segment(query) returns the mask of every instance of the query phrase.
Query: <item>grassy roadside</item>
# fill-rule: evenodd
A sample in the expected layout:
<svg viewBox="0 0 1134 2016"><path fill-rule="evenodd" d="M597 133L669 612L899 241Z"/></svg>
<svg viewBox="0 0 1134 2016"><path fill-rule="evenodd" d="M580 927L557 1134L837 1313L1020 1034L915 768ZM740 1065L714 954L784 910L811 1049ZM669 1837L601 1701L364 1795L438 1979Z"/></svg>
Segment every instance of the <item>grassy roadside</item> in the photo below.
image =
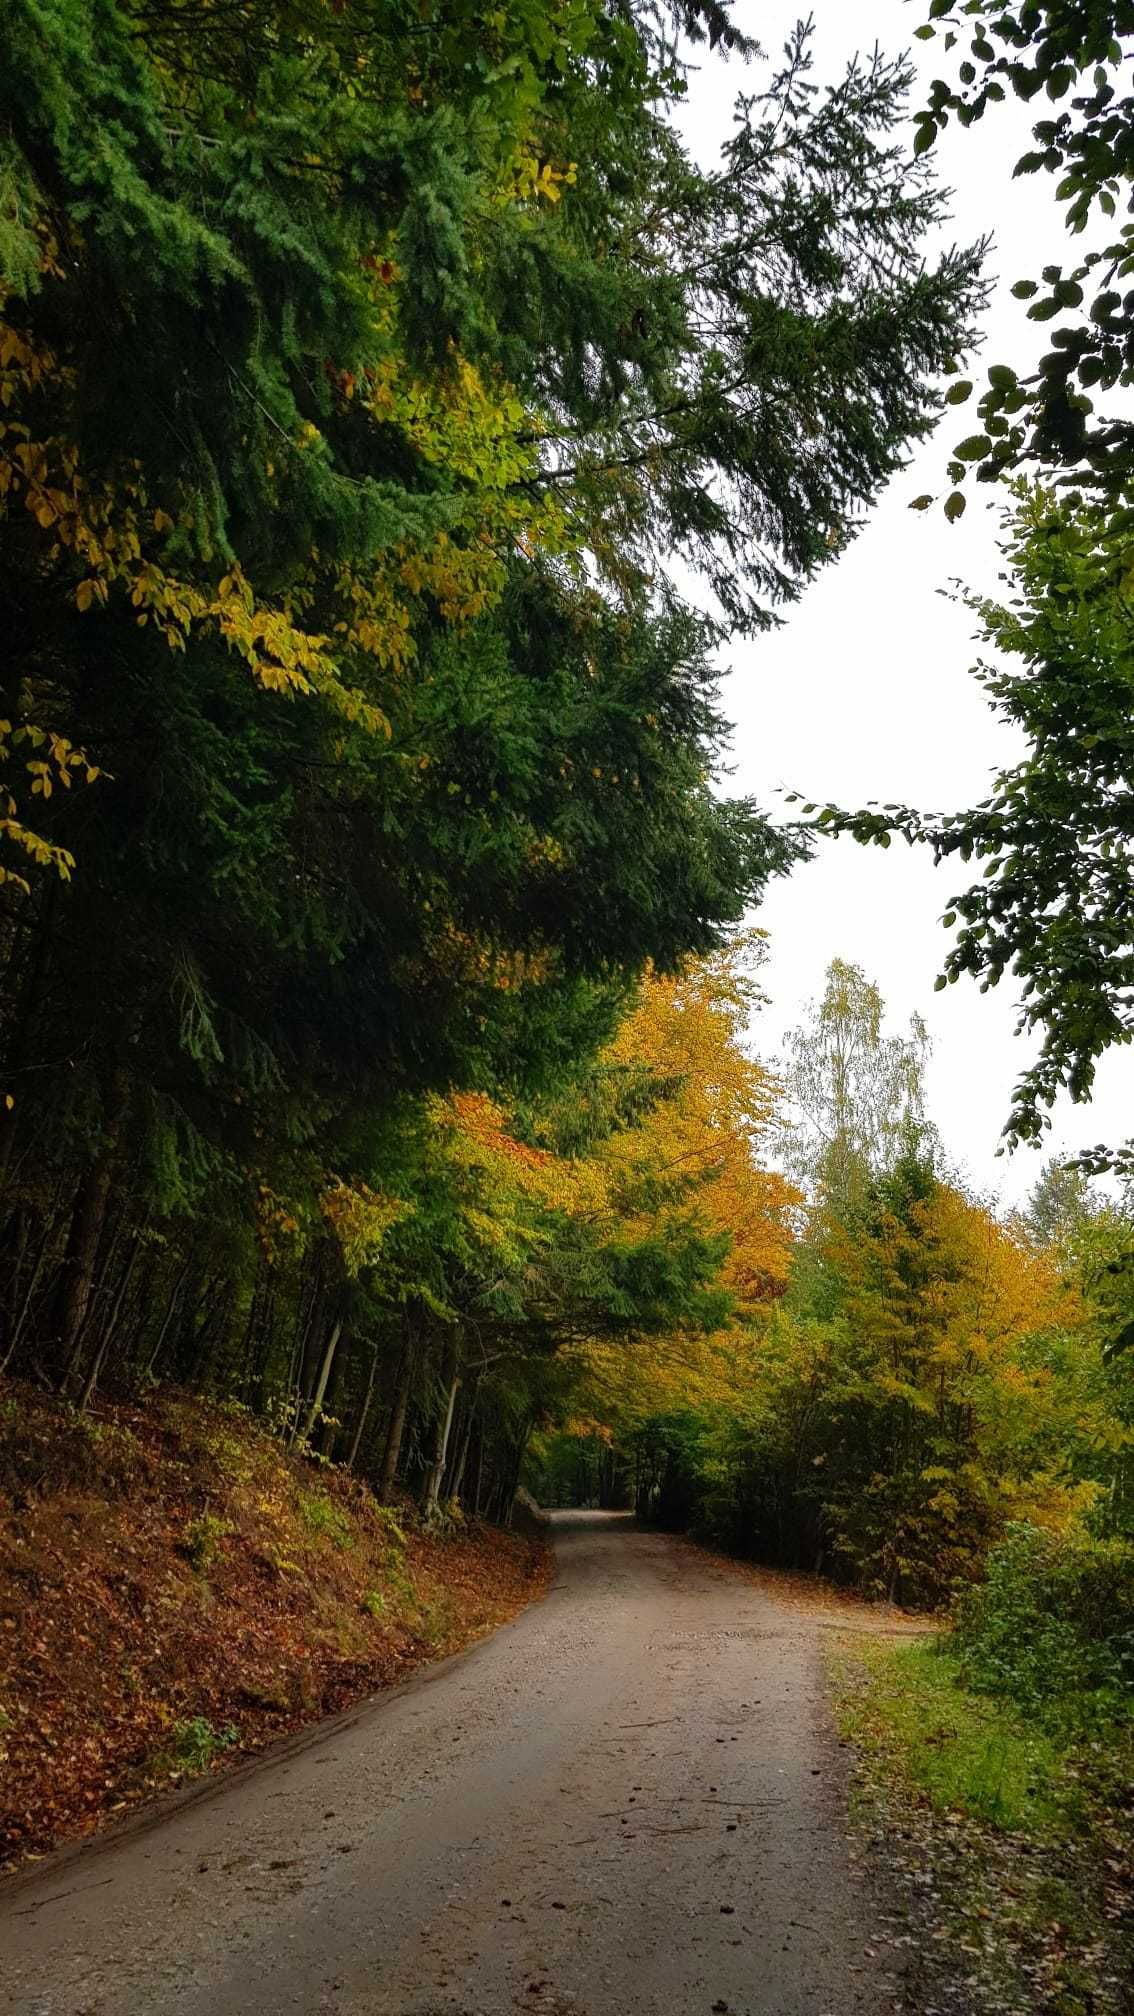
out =
<svg viewBox="0 0 1134 2016"><path fill-rule="evenodd" d="M167 1392L139 1408L109 1408L83 1419L29 1389L0 1387L0 1871L96 1830L108 1819L195 1775L240 1760L276 1739L404 1678L416 1666L459 1649L509 1618L546 1585L547 1551L540 1541L456 1520L424 1533L409 1507L385 1508L351 1475L286 1450L241 1411Z"/></svg>
<svg viewBox="0 0 1134 2016"><path fill-rule="evenodd" d="M961 2011L983 2016L1125 2016L1134 2008L1134 1879L1129 1808L1134 1741L1129 1728L1088 1736L1055 1731L1007 1704L970 1691L948 1640L903 1644L848 1636L829 1647L829 1668L839 1728L853 1752L852 1815L888 1892L902 1901L895 1941L907 1951L909 2008L920 2016Z"/></svg>

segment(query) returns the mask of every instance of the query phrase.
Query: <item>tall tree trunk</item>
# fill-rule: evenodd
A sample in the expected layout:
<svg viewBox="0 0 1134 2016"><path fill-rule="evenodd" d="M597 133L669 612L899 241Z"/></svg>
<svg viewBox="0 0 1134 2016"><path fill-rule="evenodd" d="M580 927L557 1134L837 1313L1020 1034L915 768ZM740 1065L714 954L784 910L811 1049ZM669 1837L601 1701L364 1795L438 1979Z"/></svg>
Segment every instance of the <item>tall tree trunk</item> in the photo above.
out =
<svg viewBox="0 0 1134 2016"><path fill-rule="evenodd" d="M0 1375L4 1372L12 1356L21 1300L21 1288L30 1230L30 1212L20 1205L10 1216L5 1226L1 1248L7 1283L3 1320L3 1340L0 1344Z"/></svg>
<svg viewBox="0 0 1134 2016"><path fill-rule="evenodd" d="M357 1460L372 1401L378 1358L378 1345L372 1342L369 1370L364 1394L346 1461L346 1468L353 1470Z"/></svg>
<svg viewBox="0 0 1134 2016"><path fill-rule="evenodd" d="M340 1345L322 1405L323 1421L317 1424L319 1454L327 1460L331 1460L342 1429L342 1412L346 1383L348 1352Z"/></svg>
<svg viewBox="0 0 1134 2016"><path fill-rule="evenodd" d="M413 1386L415 1351L413 1336L407 1328L398 1374L398 1379L384 1449L377 1494L380 1503L388 1503L393 1495L406 1419Z"/></svg>
<svg viewBox="0 0 1134 2016"><path fill-rule="evenodd" d="M525 1424L521 1435L515 1447L509 1475L502 1490L500 1522L505 1527L509 1527L511 1523L515 1497L531 1432L531 1419Z"/></svg>
<svg viewBox="0 0 1134 2016"><path fill-rule="evenodd" d="M253 1369L262 1305L269 1291L267 1281L267 1268L262 1250L257 1257L247 1318L240 1348L239 1383L241 1394L247 1400L253 1388Z"/></svg>
<svg viewBox="0 0 1134 2016"><path fill-rule="evenodd" d="M88 1165L81 1180L75 1201L60 1285L57 1338L63 1370L59 1390L64 1391L77 1365L112 1185L117 1144L126 1103L128 1083L125 1072L118 1067L111 1077L100 1152Z"/></svg>
<svg viewBox="0 0 1134 2016"><path fill-rule="evenodd" d="M455 1338L446 1348L442 1378L442 1406L438 1414L435 1428L433 1452L422 1500L422 1509L427 1521L437 1509L446 1466L449 1441L457 1398L460 1386L458 1348Z"/></svg>
<svg viewBox="0 0 1134 2016"><path fill-rule="evenodd" d="M22 1258L26 1248L26 1234L21 1239L20 1255L12 1273L12 1292L8 1333L3 1357L0 1361L0 1375L6 1371L17 1351L25 1333L32 1306L56 1224L56 1213L53 1209L47 1216L26 1287L21 1296L19 1290Z"/></svg>
<svg viewBox="0 0 1134 2016"><path fill-rule="evenodd" d="M302 1428L295 1439L302 1443L308 1442L323 1405L327 1387L343 1327L342 1318L336 1318L332 1324L323 1353L315 1389L308 1406Z"/></svg>
<svg viewBox="0 0 1134 2016"><path fill-rule="evenodd" d="M476 1380L467 1399L457 1452L452 1468L447 1494L450 1499L460 1500L476 1414L480 1380Z"/></svg>
<svg viewBox="0 0 1134 2016"><path fill-rule="evenodd" d="M141 1230L135 1230L131 1248L122 1271L112 1308L105 1324L85 1380L77 1405L79 1414L85 1413L93 1395L111 1342L118 1324L127 1289L141 1244Z"/></svg>
<svg viewBox="0 0 1134 2016"><path fill-rule="evenodd" d="M143 1377L146 1381L153 1379L176 1308L189 1276L191 1263L187 1260L176 1279L163 1316L156 1341L144 1371Z"/></svg>
<svg viewBox="0 0 1134 2016"><path fill-rule="evenodd" d="M113 1171L113 1150L108 1146L97 1160L88 1166L81 1180L74 1208L60 1283L58 1333L59 1352L63 1367L58 1390L65 1391L77 1366L83 1330L91 1299L98 1253L107 1210Z"/></svg>
<svg viewBox="0 0 1134 2016"><path fill-rule="evenodd" d="M482 1488L484 1472L484 1432L482 1426L477 1439L477 1453L475 1471L475 1481L473 1493L473 1518L480 1520L482 1504Z"/></svg>
<svg viewBox="0 0 1134 2016"><path fill-rule="evenodd" d="M251 1372L251 1399L255 1414L262 1415L267 1411L270 1391L269 1382L274 1357L275 1325L277 1294L275 1281L270 1281L263 1301Z"/></svg>
<svg viewBox="0 0 1134 2016"><path fill-rule="evenodd" d="M323 1259L321 1246L316 1251L310 1267L310 1287L305 1299L302 1293L289 1373L289 1401L293 1409L289 1440L292 1445L298 1439L299 1425L303 1415L303 1396L309 1389L314 1373L314 1343L322 1317L324 1304Z"/></svg>
<svg viewBox="0 0 1134 2016"><path fill-rule="evenodd" d="M52 928L60 891L60 879L53 875L48 878L47 892L35 937L31 960L3 1067L6 1083L11 1084L18 1079L28 1052L30 1035L40 1004L52 939ZM0 1195L6 1188L14 1154L20 1109L17 1101L12 1107L0 1104ZM7 993L11 969L5 976L5 989Z"/></svg>

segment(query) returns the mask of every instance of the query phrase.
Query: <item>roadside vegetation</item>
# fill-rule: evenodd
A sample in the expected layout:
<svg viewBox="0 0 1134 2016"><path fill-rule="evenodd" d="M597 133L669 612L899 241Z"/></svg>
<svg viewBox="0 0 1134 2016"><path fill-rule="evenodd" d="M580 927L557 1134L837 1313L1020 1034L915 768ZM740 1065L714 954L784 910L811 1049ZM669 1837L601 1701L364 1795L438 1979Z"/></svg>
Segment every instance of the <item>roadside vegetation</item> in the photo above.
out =
<svg viewBox="0 0 1134 2016"><path fill-rule="evenodd" d="M852 1813L871 1841L876 1864L905 1907L910 1988L937 2004L991 2012L1049 2011L1058 2016L1126 2011L1134 1968L1134 1552L1128 1543L1060 1542L1033 1528L1015 1527L989 1557L985 1579L961 1598L953 1630L937 1639L896 1647L879 1639L844 1640L829 1660L839 1724L856 1753Z"/></svg>
<svg viewBox="0 0 1134 2016"><path fill-rule="evenodd" d="M673 1335L620 1349L593 1342L577 1353L576 1421L536 1438L531 1475L551 1502L635 1503L641 1515L797 1577L800 1572L926 1617L927 1635L870 1637L868 1605L830 1662L837 1715L854 1757L855 1808L884 1897L899 1900L891 1934L903 1963L909 2008L1074 2016L1126 2010L1134 1942L1134 1357L1122 1344L1133 1222L1128 1195L1101 1192L1083 1172L1050 1162L1021 1212L1002 1214L958 1179L924 1097L925 1030L889 1035L881 999L859 969L836 961L825 992L768 1083L770 1142L798 1182L775 1249L755 1222L733 1223L729 1263L736 1278L765 1284L730 1330L701 1340ZM719 1209L727 1132L720 1118L700 1146L714 1173L702 1205ZM695 1133L673 1144L688 1167Z"/></svg>
<svg viewBox="0 0 1134 2016"><path fill-rule="evenodd" d="M913 31L943 69L922 91L908 62L874 51L818 87L809 26L769 58L723 0L323 4L323 0L5 0L0 29L0 831L0 1735L16 1856L362 1693L507 1614L532 1586L527 1545L505 1531L522 1480L553 1501L627 1505L728 1551L955 1620L943 1648L864 1654L846 1681L847 1714L884 1812L914 1793L932 1840L979 1840L998 1924L1014 1891L998 1843L1069 1857L1065 1886L1025 1885L1041 1961L1011 1989L1020 2008L1107 2009L1116 1963L1072 1915L1101 1894L1074 1857L1123 1861L1134 1506L1134 1147L1104 1140L1073 1169L1049 1159L1024 1208L1005 1214L952 1167L946 1118L926 1111L924 1024L896 1034L851 945L779 1058L759 1038L762 892L835 832L887 847L896 834L963 868L938 983L1013 981L1038 1048L1011 1100L1007 1145L1040 1140L1055 1095L1089 1098L1098 1057L1134 1037L1134 619L1132 613L1134 307L1129 4L930 0ZM780 622L943 418L942 486L910 502L944 540L977 481L1002 487L1004 592L971 603L987 658L974 669L1023 753L970 810L805 805L781 819L730 789L721 651ZM1021 174L1050 177L1072 247L1015 283L1022 317L1054 326L1037 369L998 360L974 381L986 245L939 251L948 205L933 168L940 131L995 118L1009 93L1037 111ZM715 163L693 160L681 136L691 59L735 78L735 118Z"/></svg>
<svg viewBox="0 0 1134 2016"><path fill-rule="evenodd" d="M455 1510L425 1531L413 1506L381 1507L366 1484L281 1446L241 1407L168 1392L143 1407L122 1405L82 1418L28 1389L10 1389L0 1404L0 1622L4 1669L0 1729L0 1866L16 1866L222 1764L235 1764L269 1743L400 1679L422 1663L462 1647L510 1616L546 1586L546 1551L540 1538L467 1524Z"/></svg>

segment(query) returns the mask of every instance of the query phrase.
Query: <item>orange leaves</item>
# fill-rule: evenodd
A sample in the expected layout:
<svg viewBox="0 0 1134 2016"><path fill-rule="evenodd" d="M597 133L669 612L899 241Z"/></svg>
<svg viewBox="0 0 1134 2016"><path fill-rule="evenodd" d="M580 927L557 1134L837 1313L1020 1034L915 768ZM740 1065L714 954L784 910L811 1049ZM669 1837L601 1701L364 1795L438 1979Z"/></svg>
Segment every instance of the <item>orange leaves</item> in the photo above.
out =
<svg viewBox="0 0 1134 2016"><path fill-rule="evenodd" d="M378 1261L387 1231L413 1211L411 1203L378 1192L358 1180L348 1183L336 1177L329 1181L320 1199L320 1211L337 1240L348 1273L354 1275Z"/></svg>
<svg viewBox="0 0 1134 2016"><path fill-rule="evenodd" d="M775 1119L780 1087L744 1044L748 1017L762 998L751 970L763 955L762 934L752 932L736 940L728 950L673 977L650 976L611 1049L612 1060L629 1066L646 1064L657 1080L675 1088L652 1109L639 1130L614 1136L608 1159L627 1170L648 1167L663 1183L670 1180L680 1201L688 1201L714 1230L728 1233L732 1246L723 1276L743 1304L763 1301L781 1290L788 1271L794 1211L800 1194L783 1176L761 1165L760 1148Z"/></svg>
<svg viewBox="0 0 1134 2016"><path fill-rule="evenodd" d="M532 1210L582 1211L594 1207L599 1179L589 1162L567 1158L516 1139L501 1108L484 1093L458 1093L432 1103L434 1116L456 1159L488 1180L481 1195L490 1212L498 1211L502 1230L516 1231ZM478 1222L482 1231L488 1228L483 1213Z"/></svg>
<svg viewBox="0 0 1134 2016"><path fill-rule="evenodd" d="M764 1165L765 1143L777 1115L778 1084L746 1046L748 1018L761 997L752 972L763 953L762 934L749 933L714 958L690 964L678 977L649 975L607 1054L610 1063L631 1073L645 1066L657 1094L636 1123L617 1130L595 1153L604 1191L602 1208L629 1237L663 1234L668 1221L677 1229L693 1214L709 1234L726 1234L730 1244L721 1277L735 1298L740 1322L713 1336L676 1333L614 1344L587 1342L577 1352L588 1410L622 1434L655 1415L710 1406L743 1407L754 1377L754 1336L742 1320L782 1295L790 1264L793 1222L801 1195L782 1175Z"/></svg>
<svg viewBox="0 0 1134 2016"><path fill-rule="evenodd" d="M827 1250L855 1297L882 1303L879 1320L902 1329L917 1321L922 1347L929 1347L939 1368L995 1369L997 1376L1016 1377L1009 1369L1021 1338L1051 1330L1074 1328L1084 1320L1081 1297L1062 1278L1051 1257L1039 1252L1011 1227L998 1221L987 1207L946 1182L935 1182L927 1199L910 1203L901 1216L888 1212L869 1233L860 1225L832 1227Z"/></svg>
<svg viewBox="0 0 1134 2016"><path fill-rule="evenodd" d="M499 1156L516 1167L529 1171L545 1172L557 1159L548 1152L517 1140L508 1131L502 1111L487 1095L479 1093L458 1093L451 1096L448 1102L453 1122L469 1144L491 1156Z"/></svg>

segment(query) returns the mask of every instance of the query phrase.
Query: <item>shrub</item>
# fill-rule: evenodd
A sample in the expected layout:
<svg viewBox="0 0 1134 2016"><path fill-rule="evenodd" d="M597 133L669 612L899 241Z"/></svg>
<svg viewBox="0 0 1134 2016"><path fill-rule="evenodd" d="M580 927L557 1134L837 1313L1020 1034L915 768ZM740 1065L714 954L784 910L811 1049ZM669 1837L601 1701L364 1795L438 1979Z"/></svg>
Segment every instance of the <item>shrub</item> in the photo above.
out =
<svg viewBox="0 0 1134 2016"><path fill-rule="evenodd" d="M404 1525L395 1508L369 1499L367 1506L369 1519L394 1553L403 1554L408 1544Z"/></svg>
<svg viewBox="0 0 1134 2016"><path fill-rule="evenodd" d="M1134 1683L1134 1545L1125 1541L1057 1537L1029 1525L1014 1525L987 1558L985 1580L960 1598L956 1618L956 1639L967 1681L980 1691L1007 1696L1051 1719L1110 1717L1129 1704Z"/></svg>
<svg viewBox="0 0 1134 2016"><path fill-rule="evenodd" d="M231 1726L218 1730L202 1715L175 1723L171 1731L169 1744L158 1764L171 1772L195 1775L207 1770L218 1755L238 1740L238 1731Z"/></svg>
<svg viewBox="0 0 1134 2016"><path fill-rule="evenodd" d="M330 1538L335 1546L344 1550L355 1545L348 1513L324 1493L299 1493L298 1507L302 1520L312 1533Z"/></svg>
<svg viewBox="0 0 1134 2016"><path fill-rule="evenodd" d="M213 1514L204 1514L189 1522L182 1544L182 1550L194 1569L199 1573L207 1571L216 1561L222 1541L232 1529L226 1521Z"/></svg>

